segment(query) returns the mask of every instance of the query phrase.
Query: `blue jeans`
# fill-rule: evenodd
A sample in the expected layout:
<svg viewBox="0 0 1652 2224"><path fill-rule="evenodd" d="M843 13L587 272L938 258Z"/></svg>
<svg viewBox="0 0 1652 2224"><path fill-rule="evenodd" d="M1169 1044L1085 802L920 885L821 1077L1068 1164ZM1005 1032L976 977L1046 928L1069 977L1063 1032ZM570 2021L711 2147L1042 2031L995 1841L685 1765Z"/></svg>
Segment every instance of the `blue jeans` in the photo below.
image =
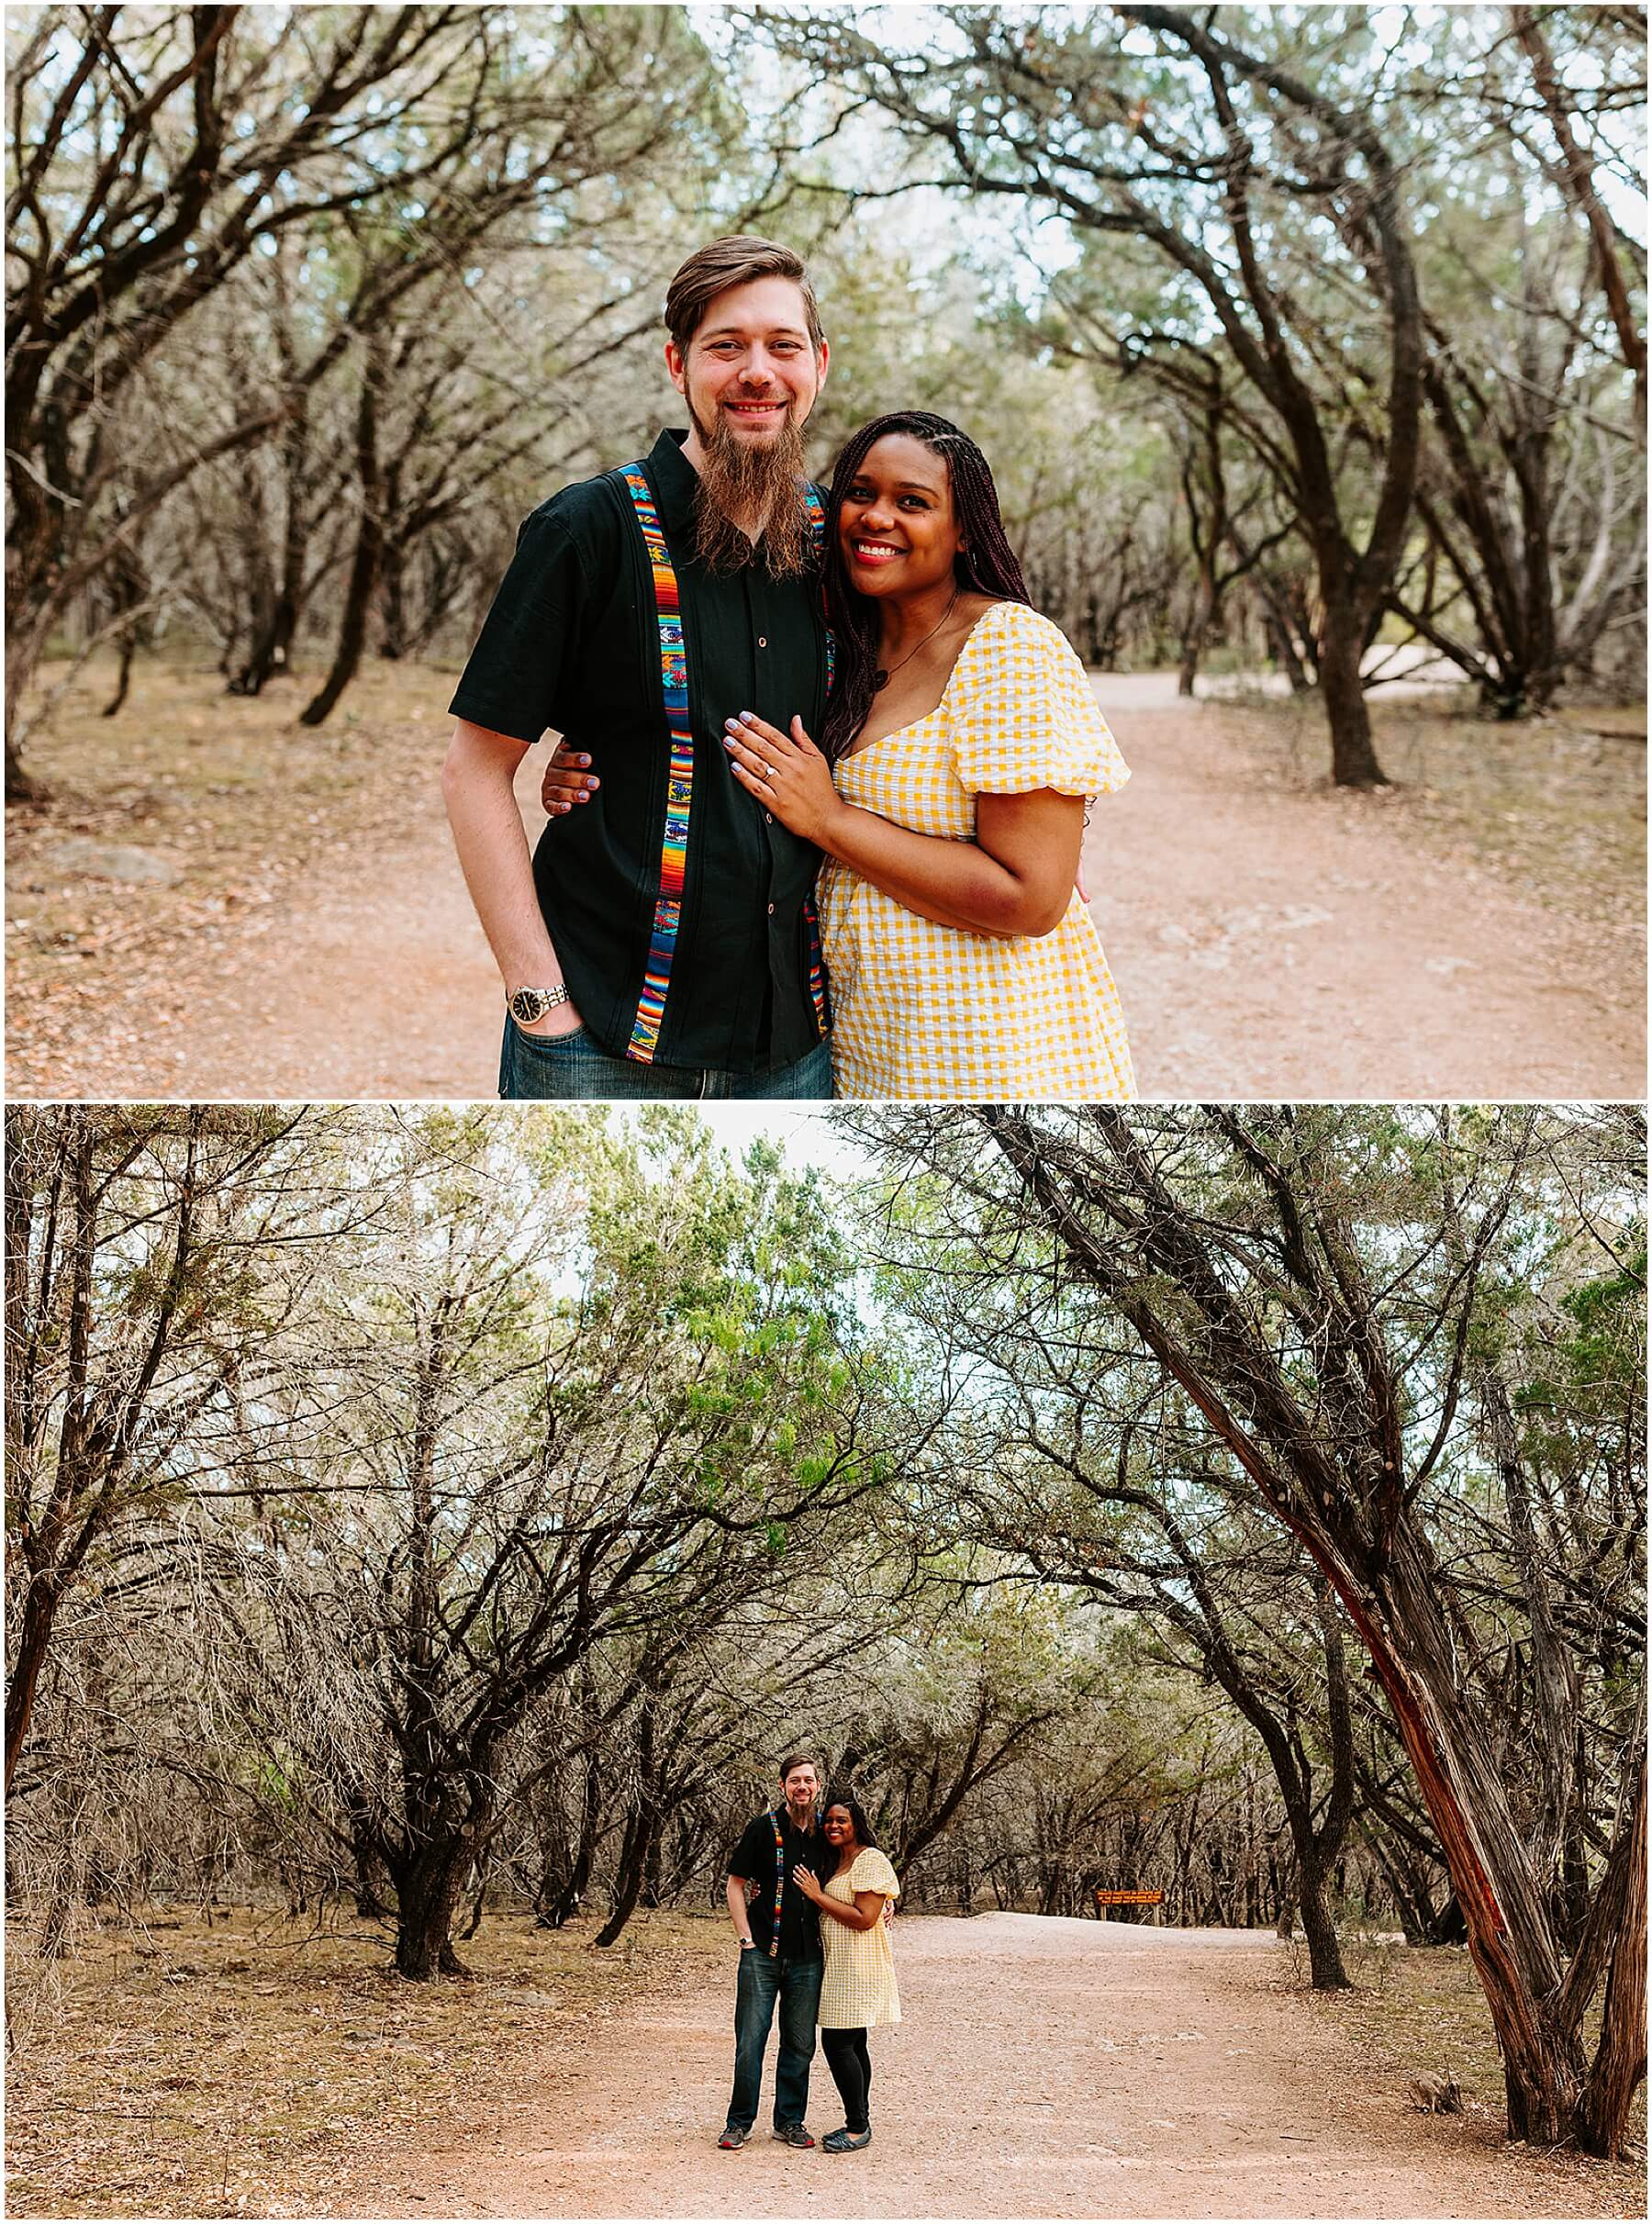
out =
<svg viewBox="0 0 1652 2224"><path fill-rule="evenodd" d="M539 1037L524 1034L508 1015L501 1051L498 1094L506 1100L776 1099L827 1100L832 1095L831 1046L823 1040L795 1064L765 1072L734 1073L717 1068L693 1068L610 1056L600 1049L583 1026L561 1036Z"/></svg>
<svg viewBox="0 0 1652 2224"><path fill-rule="evenodd" d="M735 2074L727 2119L729 2126L749 2130L757 2118L765 2051L777 2001L779 2007L779 2049L776 2072L774 2119L776 2126L805 2121L823 1964L820 1958L802 1961L773 1957L755 1946L740 1951L735 2015Z"/></svg>

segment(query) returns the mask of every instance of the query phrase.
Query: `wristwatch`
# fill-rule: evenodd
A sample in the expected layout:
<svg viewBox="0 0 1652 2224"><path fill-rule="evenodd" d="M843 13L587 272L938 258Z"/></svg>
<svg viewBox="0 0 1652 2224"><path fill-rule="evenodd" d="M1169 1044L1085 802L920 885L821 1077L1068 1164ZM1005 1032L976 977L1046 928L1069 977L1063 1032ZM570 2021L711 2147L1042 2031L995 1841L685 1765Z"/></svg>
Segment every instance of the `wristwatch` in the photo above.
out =
<svg viewBox="0 0 1652 2224"><path fill-rule="evenodd" d="M519 1024L530 1025L542 1018L551 1011L572 1001L571 994L565 984L559 983L552 987L519 987L508 997L508 1007L511 1015Z"/></svg>

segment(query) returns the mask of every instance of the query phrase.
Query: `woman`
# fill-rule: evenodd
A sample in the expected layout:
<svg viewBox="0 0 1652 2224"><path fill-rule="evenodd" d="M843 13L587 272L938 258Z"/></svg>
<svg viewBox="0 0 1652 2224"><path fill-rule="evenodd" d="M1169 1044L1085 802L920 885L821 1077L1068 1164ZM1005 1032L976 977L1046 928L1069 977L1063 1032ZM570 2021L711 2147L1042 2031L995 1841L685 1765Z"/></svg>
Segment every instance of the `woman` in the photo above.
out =
<svg viewBox="0 0 1652 2224"><path fill-rule="evenodd" d="M835 466L828 514L827 605L835 644L834 683L820 748L795 718L788 735L745 712L727 721L734 774L765 808L826 853L817 894L832 1001L834 1092L861 1099L1124 1099L1135 1093L1122 1007L1077 877L1088 797L1116 790L1129 776L1077 658L1057 628L1032 609L1021 569L1004 537L992 480L979 448L954 425L924 411L876 419L850 440Z"/></svg>
<svg viewBox="0 0 1652 2224"><path fill-rule="evenodd" d="M845 2111L845 2125L821 2140L822 2152L860 2151L871 2143L868 2107L871 2070L867 2028L901 2021L887 1920L887 1905L900 1893L890 1861L876 1846L864 1809L850 1794L829 1792L821 1821L823 1835L839 1858L836 1869L823 1886L802 1864L793 1871L798 1886L820 1912L824 1966L819 2009L822 2047Z"/></svg>

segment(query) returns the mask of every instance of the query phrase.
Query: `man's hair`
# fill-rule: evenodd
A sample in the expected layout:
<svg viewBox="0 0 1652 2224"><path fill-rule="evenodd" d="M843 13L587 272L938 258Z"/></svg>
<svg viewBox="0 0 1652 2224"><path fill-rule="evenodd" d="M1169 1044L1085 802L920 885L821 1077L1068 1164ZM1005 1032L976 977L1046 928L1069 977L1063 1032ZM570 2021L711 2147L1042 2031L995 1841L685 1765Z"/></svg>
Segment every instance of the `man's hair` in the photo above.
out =
<svg viewBox="0 0 1652 2224"><path fill-rule="evenodd" d="M665 300L664 319L671 339L680 353L685 354L710 301L726 288L768 276L779 276L797 283L803 297L809 340L817 357L824 342L816 297L801 256L780 243L752 235L730 235L713 240L688 256L672 278Z"/></svg>
<svg viewBox="0 0 1652 2224"><path fill-rule="evenodd" d="M808 1766L818 1771L818 1764L812 1755L801 1751L789 1754L780 1761L778 1774L782 1785L792 1771L800 1766Z"/></svg>

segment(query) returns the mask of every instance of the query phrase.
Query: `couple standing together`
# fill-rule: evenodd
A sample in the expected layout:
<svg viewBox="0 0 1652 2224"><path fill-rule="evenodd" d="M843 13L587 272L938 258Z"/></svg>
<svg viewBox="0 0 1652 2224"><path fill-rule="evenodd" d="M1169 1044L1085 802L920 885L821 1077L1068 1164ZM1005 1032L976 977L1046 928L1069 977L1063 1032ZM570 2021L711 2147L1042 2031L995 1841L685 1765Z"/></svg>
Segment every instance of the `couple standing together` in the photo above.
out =
<svg viewBox="0 0 1652 2224"><path fill-rule="evenodd" d="M764 2054L777 2007L780 2037L774 2093L774 2137L798 2150L815 2146L805 2121L817 2023L830 2072L843 2105L846 2121L820 2142L826 2152L855 2151L871 2144L869 2028L900 2022L900 2012L887 1928L889 1907L900 1890L893 1867L875 1843L865 1812L851 1794L831 1789L816 1815L818 1771L806 1755L793 1754L780 1763L782 1803L753 1819L730 1858L726 1899L740 1945L735 2017L735 2075L720 2149L735 2151L746 2144L757 2118Z"/></svg>
<svg viewBox="0 0 1652 2224"><path fill-rule="evenodd" d="M803 262L782 244L741 235L711 241L681 265L667 292L665 361L690 429L663 431L646 459L565 489L531 514L458 687L443 787L461 864L508 993L498 1090L507 1098L1114 1099L1134 1094L1122 1012L1077 877L1087 801L1129 777L1077 658L1057 628L1032 609L982 452L957 428L924 411L879 417L848 440L826 493L805 477L801 430L827 375L829 350ZM523 754L549 729L563 737L543 784L550 821L530 860L512 786Z"/></svg>

